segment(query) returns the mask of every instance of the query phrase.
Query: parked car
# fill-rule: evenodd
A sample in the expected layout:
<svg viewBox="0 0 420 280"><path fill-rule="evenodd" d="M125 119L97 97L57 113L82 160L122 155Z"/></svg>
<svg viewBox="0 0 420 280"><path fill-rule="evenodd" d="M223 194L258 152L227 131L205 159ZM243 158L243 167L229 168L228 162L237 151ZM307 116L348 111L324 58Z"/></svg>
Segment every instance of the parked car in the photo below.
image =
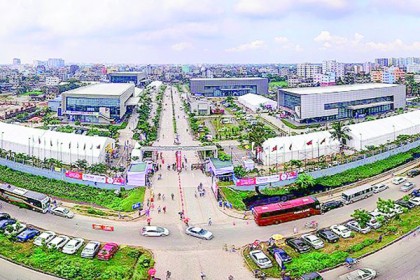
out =
<svg viewBox="0 0 420 280"><path fill-rule="evenodd" d="M7 235L12 235L16 234L16 235L20 233L26 229L27 228L26 224L16 223L15 223L10 226L12 227L6 227L4 231L4 234Z"/></svg>
<svg viewBox="0 0 420 280"><path fill-rule="evenodd" d="M321 207L322 212L326 212L331 210L334 209L339 208L343 206L345 206L344 205L343 201L337 200L331 200L333 201L329 201L322 204Z"/></svg>
<svg viewBox="0 0 420 280"><path fill-rule="evenodd" d="M10 215L7 213L0 213L0 222L1 220L10 219Z"/></svg>
<svg viewBox="0 0 420 280"><path fill-rule="evenodd" d="M288 245L292 248L297 252L300 253L304 253L310 251L310 248L302 239L298 238L287 238L285 242Z"/></svg>
<svg viewBox="0 0 420 280"><path fill-rule="evenodd" d="M156 226L145 226L144 228L143 226L141 233L143 236L152 237L157 237L168 236L169 234L169 230L165 228Z"/></svg>
<svg viewBox="0 0 420 280"><path fill-rule="evenodd" d="M68 241L69 243L70 238L66 236L62 235L58 235L60 236L57 236L48 243L47 246L48 248L52 249L54 248L58 250L64 247L64 246Z"/></svg>
<svg viewBox="0 0 420 280"><path fill-rule="evenodd" d="M377 273L375 270L367 268L362 268L351 272L347 273L343 275L339 276L338 280L370 280L375 278L377 274Z"/></svg>
<svg viewBox="0 0 420 280"><path fill-rule="evenodd" d="M411 196L418 197L420 197L420 189L415 189L411 192Z"/></svg>
<svg viewBox="0 0 420 280"><path fill-rule="evenodd" d="M81 257L84 258L93 258L98 252L100 248L100 242L96 241L89 241L84 248L81 253Z"/></svg>
<svg viewBox="0 0 420 280"><path fill-rule="evenodd" d="M400 188L400 190L404 192L408 192L409 191L415 187L414 183L410 182L407 182L403 184Z"/></svg>
<svg viewBox="0 0 420 280"><path fill-rule="evenodd" d="M379 211L380 210L376 208L372 213L371 211L371 215L373 213L375 213L375 215L379 214L379 215L384 217L388 219L392 218L396 215L395 214L392 210L391 208L388 213L386 213Z"/></svg>
<svg viewBox="0 0 420 280"><path fill-rule="evenodd" d="M373 186L373 189L374 193L378 193L383 191L389 188L388 187L388 186L384 184L380 183L382 184L377 184Z"/></svg>
<svg viewBox="0 0 420 280"><path fill-rule="evenodd" d="M34 245L41 246L45 243L45 244L49 243L52 239L56 237L56 233L55 233L51 231L45 231L34 240Z"/></svg>
<svg viewBox="0 0 420 280"><path fill-rule="evenodd" d="M415 206L419 206L420 204L420 197L415 197L413 198L412 198L408 201L411 203L415 205Z"/></svg>
<svg viewBox="0 0 420 280"><path fill-rule="evenodd" d="M74 254L80 249L84 242L84 239L80 238L73 238L64 246L62 252L66 254Z"/></svg>
<svg viewBox="0 0 420 280"><path fill-rule="evenodd" d="M34 237L39 235L40 233L40 231L36 229L32 228L27 228L23 231L16 237L17 241L21 242L25 242L29 240L34 238Z"/></svg>
<svg viewBox="0 0 420 280"><path fill-rule="evenodd" d="M351 236L351 232L346 226L340 225L334 225L329 228L335 233L343 238L349 238Z"/></svg>
<svg viewBox="0 0 420 280"><path fill-rule="evenodd" d="M346 226L350 229L360 233L366 234L371 231L371 228L368 226L367 226L363 228L360 225L357 221L351 221L347 223Z"/></svg>
<svg viewBox="0 0 420 280"><path fill-rule="evenodd" d="M100 260L108 260L112 258L118 250L118 244L110 242L111 243L107 243L102 247L97 255L97 258Z"/></svg>
<svg viewBox="0 0 420 280"><path fill-rule="evenodd" d="M287 253L286 251L282 249L277 247L278 246L272 246L267 248L268 252L275 258L277 257L279 258L285 263L290 262L292 259Z"/></svg>
<svg viewBox="0 0 420 280"><path fill-rule="evenodd" d="M399 205L394 203L394 207L390 210L393 212L397 214L402 214L404 212L403 208Z"/></svg>
<svg viewBox="0 0 420 280"><path fill-rule="evenodd" d="M57 207L51 210L52 214L59 216L68 218L72 218L74 217L74 213L66 208L64 207Z"/></svg>
<svg viewBox="0 0 420 280"><path fill-rule="evenodd" d="M16 220L14 219L3 219L5 220L0 220L0 230L3 231L5 230L8 225L12 225L16 223Z"/></svg>
<svg viewBox="0 0 420 280"><path fill-rule="evenodd" d="M316 234L317 236L323 239L329 243L334 243L339 241L339 236L329 229L328 228L324 228L317 231Z"/></svg>
<svg viewBox="0 0 420 280"><path fill-rule="evenodd" d="M303 275L298 279L303 280L323 280L323 278L319 273L315 272L310 272L312 273L308 273Z"/></svg>
<svg viewBox="0 0 420 280"><path fill-rule="evenodd" d="M405 207L409 209L411 209L415 207L416 205L410 202L409 200L399 199L400 200L396 200L395 203L403 207Z"/></svg>
<svg viewBox="0 0 420 280"><path fill-rule="evenodd" d="M191 226L186 229L186 234L189 235L199 238L209 240L213 238L214 237L212 233L210 231L197 227L195 227Z"/></svg>
<svg viewBox="0 0 420 280"><path fill-rule="evenodd" d="M270 259L260 250L254 250L249 252L250 257L258 267L263 268L268 268L272 267L272 263Z"/></svg>
<svg viewBox="0 0 420 280"><path fill-rule="evenodd" d="M367 222L367 226L368 226L373 229L377 229L381 227L383 225L375 218L373 216L369 222Z"/></svg>
<svg viewBox="0 0 420 280"><path fill-rule="evenodd" d="M321 239L316 236L312 234L305 234L300 237L307 243L307 244L315 249L319 249L324 247L324 243Z"/></svg>
<svg viewBox="0 0 420 280"><path fill-rule="evenodd" d="M404 183L407 179L403 177L395 177L394 179L393 177L392 183L396 185L398 185Z"/></svg>
<svg viewBox="0 0 420 280"><path fill-rule="evenodd" d="M407 172L407 176L411 178L415 177L416 176L420 175L420 170L418 169L413 169L411 170L410 170Z"/></svg>

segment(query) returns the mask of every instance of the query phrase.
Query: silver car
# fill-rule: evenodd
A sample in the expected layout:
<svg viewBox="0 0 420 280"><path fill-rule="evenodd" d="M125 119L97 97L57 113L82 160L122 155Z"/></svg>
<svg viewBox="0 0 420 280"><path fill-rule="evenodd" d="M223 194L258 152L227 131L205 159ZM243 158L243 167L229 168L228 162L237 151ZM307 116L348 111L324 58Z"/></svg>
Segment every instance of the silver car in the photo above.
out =
<svg viewBox="0 0 420 280"><path fill-rule="evenodd" d="M345 274L340 276L338 279L341 280L369 280L373 279L377 276L377 272L375 270L367 268L362 268Z"/></svg>
<svg viewBox="0 0 420 280"><path fill-rule="evenodd" d="M191 226L186 229L186 234L189 235L199 238L209 240L213 238L214 237L212 233L210 231L197 227L195 227Z"/></svg>
<svg viewBox="0 0 420 280"><path fill-rule="evenodd" d="M79 248L83 245L84 241L82 238L74 238L68 242L63 248L62 252L66 254L72 254L76 253Z"/></svg>
<svg viewBox="0 0 420 280"><path fill-rule="evenodd" d="M96 241L90 241L84 248L81 253L81 257L86 258L94 258L95 256L98 252L100 248L101 244L100 242Z"/></svg>
<svg viewBox="0 0 420 280"><path fill-rule="evenodd" d="M74 217L74 213L66 208L64 207L57 207L51 210L51 212L52 214L63 217L70 218L70 219Z"/></svg>
<svg viewBox="0 0 420 280"><path fill-rule="evenodd" d="M141 233L143 236L150 237L157 237L168 236L169 234L169 230L165 228L156 226L145 226L144 228L143 226Z"/></svg>
<svg viewBox="0 0 420 280"><path fill-rule="evenodd" d="M62 248L70 239L69 237L62 235L60 235L56 237L51 241L47 244L47 247L51 249L55 249L54 248L58 250Z"/></svg>
<svg viewBox="0 0 420 280"><path fill-rule="evenodd" d="M368 226L367 226L363 228L360 225L357 221L351 221L346 224L346 225L348 228L360 233L366 234L371 231L371 228Z"/></svg>
<svg viewBox="0 0 420 280"><path fill-rule="evenodd" d="M322 240L316 236L312 234L305 234L300 237L306 242L304 243L306 243L315 249L320 249L324 247L324 244Z"/></svg>
<svg viewBox="0 0 420 280"><path fill-rule="evenodd" d="M270 259L260 250L254 250L249 252L250 257L255 263L258 267L263 268L268 268L272 267L272 263Z"/></svg>

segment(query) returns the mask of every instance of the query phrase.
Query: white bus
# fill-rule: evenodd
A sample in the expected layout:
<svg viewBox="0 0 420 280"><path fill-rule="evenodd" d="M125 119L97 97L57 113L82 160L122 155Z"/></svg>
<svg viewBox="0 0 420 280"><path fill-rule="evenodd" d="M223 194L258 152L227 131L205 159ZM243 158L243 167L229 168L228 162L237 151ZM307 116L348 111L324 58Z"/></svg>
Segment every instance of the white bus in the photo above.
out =
<svg viewBox="0 0 420 280"><path fill-rule="evenodd" d="M363 185L343 192L342 194L342 198L344 202L344 203L349 204L359 200L364 199L374 194L374 186L370 185Z"/></svg>
<svg viewBox="0 0 420 280"><path fill-rule="evenodd" d="M28 206L29 209L40 212L45 213L48 211L49 205L51 199L47 195L33 191L20 188L11 185L5 184L0 184L0 199L4 200L8 202L15 202L22 203Z"/></svg>

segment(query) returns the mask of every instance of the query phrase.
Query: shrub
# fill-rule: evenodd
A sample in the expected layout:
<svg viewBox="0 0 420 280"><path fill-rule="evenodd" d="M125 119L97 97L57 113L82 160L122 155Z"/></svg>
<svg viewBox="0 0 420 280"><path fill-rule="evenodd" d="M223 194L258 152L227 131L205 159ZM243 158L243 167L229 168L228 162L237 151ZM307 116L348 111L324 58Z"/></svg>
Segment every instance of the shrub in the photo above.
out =
<svg viewBox="0 0 420 280"><path fill-rule="evenodd" d="M358 244L356 244L352 246L346 250L348 253L352 253L357 252L363 249L364 248L369 246L376 242L374 239L365 239L365 240Z"/></svg>
<svg viewBox="0 0 420 280"><path fill-rule="evenodd" d="M338 251L333 252L335 253L330 254L319 252L313 252L301 255L297 258L292 261L288 266L288 271L294 276L302 275L314 271L318 271L328 267L332 267L337 265L345 261L349 254L346 252Z"/></svg>

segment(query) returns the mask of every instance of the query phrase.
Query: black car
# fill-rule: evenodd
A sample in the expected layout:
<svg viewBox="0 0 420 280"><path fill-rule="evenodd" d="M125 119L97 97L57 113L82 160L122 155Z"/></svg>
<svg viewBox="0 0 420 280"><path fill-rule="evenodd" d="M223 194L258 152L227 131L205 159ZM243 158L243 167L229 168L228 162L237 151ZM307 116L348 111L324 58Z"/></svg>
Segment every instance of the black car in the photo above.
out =
<svg viewBox="0 0 420 280"><path fill-rule="evenodd" d="M302 239L298 238L289 238L287 239L286 240L286 244L290 246L292 248L297 252L300 253L304 253L310 251L310 246L305 243Z"/></svg>
<svg viewBox="0 0 420 280"><path fill-rule="evenodd" d="M339 241L339 236L333 232L329 229L327 228L323 228L325 229L321 229L316 232L316 235L321 238L330 243L334 243Z"/></svg>
<svg viewBox="0 0 420 280"><path fill-rule="evenodd" d="M409 201L407 201L403 199L400 199L395 201L396 204L406 208L411 209L415 207L416 205L412 203Z"/></svg>
<svg viewBox="0 0 420 280"><path fill-rule="evenodd" d="M343 201L337 200L331 200L333 201L329 201L322 204L321 207L322 212L326 212L331 210L334 209L339 208L343 206L345 206L344 205Z"/></svg>
<svg viewBox="0 0 420 280"><path fill-rule="evenodd" d="M407 175L408 177L412 178L419 175L420 174L420 170L418 169L413 169L409 171L408 170Z"/></svg>
<svg viewBox="0 0 420 280"><path fill-rule="evenodd" d="M11 218L10 217L10 215L6 213L0 213L0 220L3 220Z"/></svg>
<svg viewBox="0 0 420 280"><path fill-rule="evenodd" d="M315 272L310 272L312 273L305 274L301 276L300 280L323 280L323 278L319 273Z"/></svg>

